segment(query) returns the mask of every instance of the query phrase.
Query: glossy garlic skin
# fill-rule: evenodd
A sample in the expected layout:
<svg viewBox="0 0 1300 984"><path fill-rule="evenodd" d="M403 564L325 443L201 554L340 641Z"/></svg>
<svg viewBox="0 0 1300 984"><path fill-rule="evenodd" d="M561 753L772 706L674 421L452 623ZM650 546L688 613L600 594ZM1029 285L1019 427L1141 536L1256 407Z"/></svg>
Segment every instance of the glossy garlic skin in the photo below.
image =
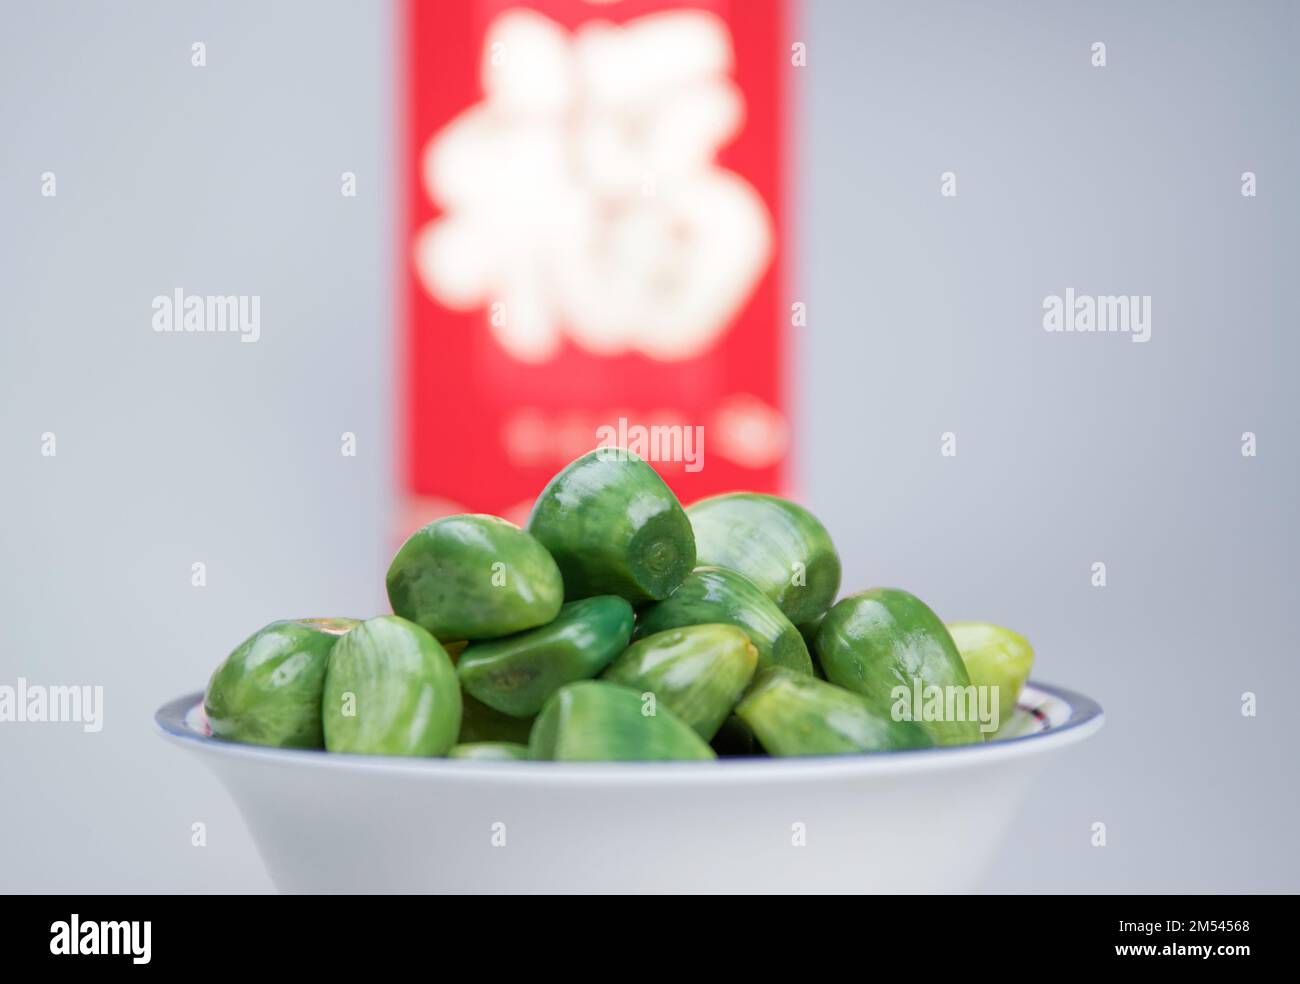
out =
<svg viewBox="0 0 1300 984"><path fill-rule="evenodd" d="M439 642L419 625L397 616L382 616L368 620L350 631L330 653L321 708L327 750L367 755L442 756L456 743L462 716L461 693L454 666Z"/></svg>
<svg viewBox="0 0 1300 984"><path fill-rule="evenodd" d="M690 522L673 492L647 463L629 452L601 447L577 459L549 481L533 508L526 528L549 550L562 573L566 601L602 594L619 595L635 606L667 597L695 565L695 542Z"/></svg>
<svg viewBox="0 0 1300 984"><path fill-rule="evenodd" d="M329 655L339 638L360 622L340 617L276 621L259 630L233 650L211 676L205 695L204 710L213 734L229 741L285 748L323 748L324 744L320 708Z"/></svg>
<svg viewBox="0 0 1300 984"><path fill-rule="evenodd" d="M554 759L564 761L708 760L725 755L825 755L983 741L1011 710L1034 657L1024 637L987 623L944 623L917 597L895 589L867 590L832 604L841 582L841 562L826 529L806 508L776 496L738 491L701 500L686 511L650 464L622 448L599 448L570 462L541 490L524 529L493 515L457 515L432 522L407 539L389 565L386 588L395 614L360 622L345 619L275 622L247 640L214 672L204 699L214 734L236 741L374 755L441 756L482 760Z"/></svg>
<svg viewBox="0 0 1300 984"><path fill-rule="evenodd" d="M538 760L569 761L634 761L711 760L716 757L712 749L692 728L657 701L652 706L644 695L630 688L609 682L589 680L566 685L554 694L535 722L529 744L531 758Z"/></svg>
<svg viewBox="0 0 1300 984"><path fill-rule="evenodd" d="M734 493L703 499L686 509L696 537L697 565L728 568L746 575L796 626L820 617L833 604L841 583L841 563L829 534L820 521L802 506L780 497L754 493Z"/></svg>
<svg viewBox="0 0 1300 984"><path fill-rule="evenodd" d="M997 687L999 694L999 710L1002 723L1009 720L1015 710L1018 698L1030 674L1035 654L1027 639L1010 629L984 622L956 622L946 625L961 656L973 685Z"/></svg>
<svg viewBox="0 0 1300 984"><path fill-rule="evenodd" d="M633 629L634 615L631 605L621 597L605 594L564 604L555 620L543 626L503 638L470 644L461 655L456 669L464 691L495 710L513 717L533 717L540 711L549 697L564 684L594 677L628 646Z"/></svg>
<svg viewBox="0 0 1300 984"><path fill-rule="evenodd" d="M563 601L563 584L559 570L549 552L528 533L504 519L483 515L458 515L438 520L413 533L398 551L387 572L387 591L394 613L423 627L440 640L475 640L499 637L545 624L555 618Z"/></svg>
<svg viewBox="0 0 1300 984"><path fill-rule="evenodd" d="M517 761L528 760L530 756L527 745L508 742L480 742L456 744L448 753L447 758L454 759L480 761Z"/></svg>
<svg viewBox="0 0 1300 984"><path fill-rule="evenodd" d="M817 631L816 653L829 682L866 697L885 714L895 702L894 688L912 689L914 677L922 687L969 687L970 679L956 646L940 618L917 597L903 590L883 588L861 592L842 599L828 612ZM984 740L978 720L919 721L939 745L978 743Z"/></svg>
<svg viewBox="0 0 1300 984"><path fill-rule="evenodd" d="M625 685L641 692L653 692L660 706L666 706L708 742L712 739L752 679L757 662L757 651L744 630L729 623L680 627L649 635L632 644L601 674L601 679Z"/></svg>
<svg viewBox="0 0 1300 984"><path fill-rule="evenodd" d="M723 623L735 625L746 631L757 650L759 668L774 665L784 666L797 672L812 674L812 662L807 646L798 630L771 600L743 575L725 568L700 567L687 576L678 589L666 600L647 607L639 613L634 639L641 639L657 632L689 625Z"/></svg>
<svg viewBox="0 0 1300 984"><path fill-rule="evenodd" d="M934 741L921 726L910 721L896 721L864 697L827 682L779 668L771 668L761 672L735 712L748 725L768 753L774 756L800 756L835 755L893 751L933 747Z"/></svg>

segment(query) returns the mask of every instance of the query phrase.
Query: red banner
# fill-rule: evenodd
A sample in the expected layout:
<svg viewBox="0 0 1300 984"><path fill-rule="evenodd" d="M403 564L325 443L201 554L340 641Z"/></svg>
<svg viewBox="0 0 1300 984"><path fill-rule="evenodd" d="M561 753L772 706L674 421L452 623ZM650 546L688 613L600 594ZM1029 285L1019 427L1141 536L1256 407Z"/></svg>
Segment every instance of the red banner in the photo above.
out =
<svg viewBox="0 0 1300 984"><path fill-rule="evenodd" d="M489 511L521 522L545 481L570 459L600 444L623 444L650 460L684 501L732 489L781 490L789 433L783 358L791 309L784 282L785 95L792 69L785 0L701 0L697 2L565 0L438 2L407 1L403 25L405 118L399 254L402 300L400 468L408 505L402 532L446 512Z"/></svg>

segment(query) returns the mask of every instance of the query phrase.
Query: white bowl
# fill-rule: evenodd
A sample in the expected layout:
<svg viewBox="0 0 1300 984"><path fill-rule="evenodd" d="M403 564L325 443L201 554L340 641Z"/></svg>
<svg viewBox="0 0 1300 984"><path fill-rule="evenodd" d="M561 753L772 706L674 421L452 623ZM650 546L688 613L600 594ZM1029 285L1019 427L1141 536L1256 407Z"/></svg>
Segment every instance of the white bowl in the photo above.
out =
<svg viewBox="0 0 1300 984"><path fill-rule="evenodd" d="M1057 752L1095 733L1103 723L1102 709L1090 699L1059 688L1030 684L999 739L984 745L855 756L791 759L725 759L715 763L515 763L359 756L239 745L210 737L198 693L160 707L155 720L166 737L200 757L234 796L276 886L283 892L949 892L974 889L1037 773Z"/></svg>

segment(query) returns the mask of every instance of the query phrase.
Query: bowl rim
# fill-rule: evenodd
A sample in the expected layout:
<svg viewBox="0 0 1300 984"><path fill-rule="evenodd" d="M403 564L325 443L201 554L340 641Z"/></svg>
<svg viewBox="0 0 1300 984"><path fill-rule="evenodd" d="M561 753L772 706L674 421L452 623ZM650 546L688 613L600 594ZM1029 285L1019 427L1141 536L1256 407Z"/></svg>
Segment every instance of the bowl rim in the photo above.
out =
<svg viewBox="0 0 1300 984"><path fill-rule="evenodd" d="M1030 681L1023 692L1064 702L1070 710L1066 721L1045 730L984 744L848 755L789 758L723 758L713 762L509 762L417 757L371 756L310 749L287 749L230 742L197 731L186 722L187 715L204 699L202 690L172 699L157 709L153 721L163 737L197 753L209 753L221 759L248 760L291 767L412 775L515 785L617 785L746 783L772 781L798 781L929 772L983 765L1055 750L1086 739L1101 728L1106 717L1100 705L1085 695L1057 686Z"/></svg>

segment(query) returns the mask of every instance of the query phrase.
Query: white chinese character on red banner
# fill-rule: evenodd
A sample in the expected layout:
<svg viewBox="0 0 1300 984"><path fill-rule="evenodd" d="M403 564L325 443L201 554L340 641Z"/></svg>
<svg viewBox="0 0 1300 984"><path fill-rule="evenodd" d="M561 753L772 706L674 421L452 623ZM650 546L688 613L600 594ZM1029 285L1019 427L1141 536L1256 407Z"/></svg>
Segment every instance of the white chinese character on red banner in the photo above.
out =
<svg viewBox="0 0 1300 984"><path fill-rule="evenodd" d="M485 309L496 340L515 358L538 363L554 355L564 336L598 356L634 351L667 361L698 356L713 343L746 301L772 256L772 220L760 195L741 176L716 166L715 155L744 125L744 98L731 80L732 44L726 25L711 14L695 10L649 15L620 26L590 21L572 34L537 12L513 9L499 16L486 30L481 69L483 100L465 110L431 138L422 157L425 190L444 213L419 231L413 248L421 282L437 301L456 310Z"/></svg>

